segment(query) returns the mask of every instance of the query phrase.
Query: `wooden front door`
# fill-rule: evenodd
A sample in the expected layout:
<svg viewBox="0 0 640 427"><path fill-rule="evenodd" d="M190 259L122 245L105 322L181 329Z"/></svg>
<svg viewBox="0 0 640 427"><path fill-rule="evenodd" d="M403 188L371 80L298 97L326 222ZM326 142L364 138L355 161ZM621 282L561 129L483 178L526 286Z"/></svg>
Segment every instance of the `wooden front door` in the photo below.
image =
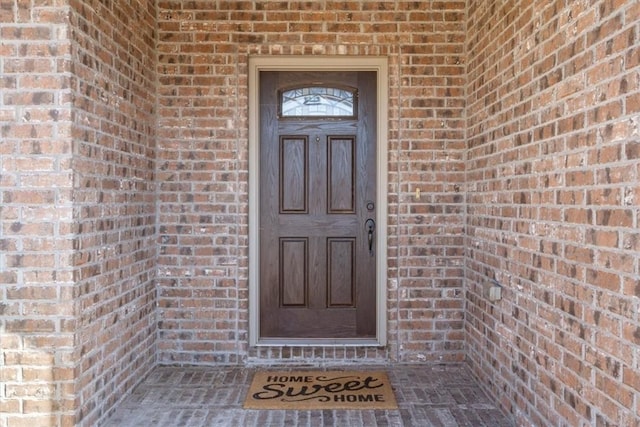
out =
<svg viewBox="0 0 640 427"><path fill-rule="evenodd" d="M292 72L260 71L260 338L323 339L375 338L376 334L376 205L376 73L371 71L353 72Z"/></svg>

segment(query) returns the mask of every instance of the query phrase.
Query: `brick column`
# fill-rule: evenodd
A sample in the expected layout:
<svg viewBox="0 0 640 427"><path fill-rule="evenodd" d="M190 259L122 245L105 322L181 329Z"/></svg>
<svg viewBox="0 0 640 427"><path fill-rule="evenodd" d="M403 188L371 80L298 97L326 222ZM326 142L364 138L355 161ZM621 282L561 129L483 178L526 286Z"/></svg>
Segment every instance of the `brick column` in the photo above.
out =
<svg viewBox="0 0 640 427"><path fill-rule="evenodd" d="M74 288L72 263L73 249L73 210L71 197L72 183L70 138L71 116L69 89L69 42L67 38L66 10L62 7L30 7L29 2L3 2L0 20L0 215L0 426L74 426L76 406L74 384L76 374Z"/></svg>

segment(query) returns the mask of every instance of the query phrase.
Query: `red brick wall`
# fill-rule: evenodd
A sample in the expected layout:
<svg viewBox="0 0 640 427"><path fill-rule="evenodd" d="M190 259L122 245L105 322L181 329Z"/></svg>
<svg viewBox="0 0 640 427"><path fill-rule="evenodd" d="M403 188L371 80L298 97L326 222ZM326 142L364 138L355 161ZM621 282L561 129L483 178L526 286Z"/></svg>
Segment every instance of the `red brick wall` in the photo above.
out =
<svg viewBox="0 0 640 427"><path fill-rule="evenodd" d="M129 2L85 1L71 2L70 35L72 39L74 120L72 137L73 149L75 239L74 254L76 321L77 368L78 418L86 426L96 426L154 365L156 329L155 314L155 268L156 254L154 169L155 165L155 6L144 0Z"/></svg>
<svg viewBox="0 0 640 427"><path fill-rule="evenodd" d="M640 415L638 347L640 343L639 304L640 234L638 230L640 184L640 4L635 1L472 1L468 2L467 46L468 58L467 113L468 124L467 199L467 354L477 375L507 409L517 415L519 425L595 425L636 426ZM492 304L481 296L481 285L493 278L503 285L504 300Z"/></svg>
<svg viewBox="0 0 640 427"><path fill-rule="evenodd" d="M638 227L640 185L640 8L635 1L554 2L498 1L221 1L213 2L158 1L158 11L148 2L44 2L41 7L24 0L4 0L0 9L0 349L0 425L98 425L155 363L238 363L253 359L387 359L399 361L459 361L467 357L477 376L521 425L632 425L640 416L638 366L640 247ZM384 349L248 348L247 223L247 55L386 55L390 61L388 301L389 348ZM491 279L503 284L504 299L490 304L482 294L482 285ZM421 201L411 198L416 185L422 189Z"/></svg>
<svg viewBox="0 0 640 427"><path fill-rule="evenodd" d="M152 366L155 360L155 257L156 253L154 161L155 115L155 9L147 9L147 2L128 6L116 1L110 8L96 3L33 2L16 0L2 2L0 10L0 280L0 426L95 426Z"/></svg>
<svg viewBox="0 0 640 427"><path fill-rule="evenodd" d="M192 2L161 0L159 4L159 87L158 170L160 245L159 268L159 356L161 363L238 363L248 358L301 359L387 358L404 361L450 361L463 359L464 195L464 1L238 1ZM247 343L248 316L247 141L247 67L249 54L296 55L386 55L390 60L389 159L389 273L388 292L389 348L380 350L306 348L249 350ZM413 187L422 187L421 201L412 200Z"/></svg>
<svg viewBox="0 0 640 427"><path fill-rule="evenodd" d="M72 426L74 421L75 404L74 381L75 373L74 350L74 282L70 261L73 251L73 227L71 155L69 135L71 127L69 43L66 36L65 8L53 6L31 7L31 1L2 1L0 9L0 381L0 426Z"/></svg>

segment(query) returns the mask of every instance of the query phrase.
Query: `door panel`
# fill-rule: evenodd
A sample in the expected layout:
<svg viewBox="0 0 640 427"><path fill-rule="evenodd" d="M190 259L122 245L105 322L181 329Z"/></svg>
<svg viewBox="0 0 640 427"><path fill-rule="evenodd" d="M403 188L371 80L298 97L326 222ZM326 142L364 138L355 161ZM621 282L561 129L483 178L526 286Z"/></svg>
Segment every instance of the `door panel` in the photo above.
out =
<svg viewBox="0 0 640 427"><path fill-rule="evenodd" d="M308 240L304 238L280 238L279 266L280 288L279 293L281 297L280 305L283 307L307 307L307 302L308 276L307 271L308 249Z"/></svg>
<svg viewBox="0 0 640 427"><path fill-rule="evenodd" d="M374 72L283 72L261 71L260 79L260 337L268 338L374 338L376 331L376 280L375 229L370 236L366 220L375 220L376 144L376 76ZM279 93L291 87L319 84L334 87L351 87L357 89L357 109L352 117L278 117ZM304 101L318 102L318 98L310 97Z"/></svg>
<svg viewBox="0 0 640 427"><path fill-rule="evenodd" d="M307 191L308 185L307 177L308 141L306 137L286 137L281 137L280 150L281 150L280 169L280 200L281 202L280 213L307 213L308 195Z"/></svg>
<svg viewBox="0 0 640 427"><path fill-rule="evenodd" d="M355 190L354 186L355 176L355 140L351 137L337 137L333 136L328 138L328 161L327 165L328 173L328 198L329 205L328 209L329 213L355 213Z"/></svg>
<svg viewBox="0 0 640 427"><path fill-rule="evenodd" d="M327 307L354 307L355 303L355 239L335 238L329 238L327 246L328 248L328 289L329 293Z"/></svg>

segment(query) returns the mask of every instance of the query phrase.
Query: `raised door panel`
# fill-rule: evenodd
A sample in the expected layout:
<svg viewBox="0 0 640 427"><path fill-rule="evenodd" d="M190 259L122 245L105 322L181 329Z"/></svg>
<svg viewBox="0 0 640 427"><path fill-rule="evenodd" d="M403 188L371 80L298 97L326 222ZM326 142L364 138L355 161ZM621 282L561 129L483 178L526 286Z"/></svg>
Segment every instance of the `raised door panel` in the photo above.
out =
<svg viewBox="0 0 640 427"><path fill-rule="evenodd" d="M279 258L280 262L279 270L280 284L280 305L283 307L303 307L307 306L308 274L308 239L302 238L282 238L280 241L280 254Z"/></svg>
<svg viewBox="0 0 640 427"><path fill-rule="evenodd" d="M308 209L308 139L306 136L282 136L280 139L280 164L279 168L280 172L280 213L306 213Z"/></svg>
<svg viewBox="0 0 640 427"><path fill-rule="evenodd" d="M327 282L328 307L353 307L355 304L355 238L329 238L327 240L328 284Z"/></svg>
<svg viewBox="0 0 640 427"><path fill-rule="evenodd" d="M355 213L355 137L333 136L329 136L327 145L328 151L327 155L328 191L329 213Z"/></svg>

